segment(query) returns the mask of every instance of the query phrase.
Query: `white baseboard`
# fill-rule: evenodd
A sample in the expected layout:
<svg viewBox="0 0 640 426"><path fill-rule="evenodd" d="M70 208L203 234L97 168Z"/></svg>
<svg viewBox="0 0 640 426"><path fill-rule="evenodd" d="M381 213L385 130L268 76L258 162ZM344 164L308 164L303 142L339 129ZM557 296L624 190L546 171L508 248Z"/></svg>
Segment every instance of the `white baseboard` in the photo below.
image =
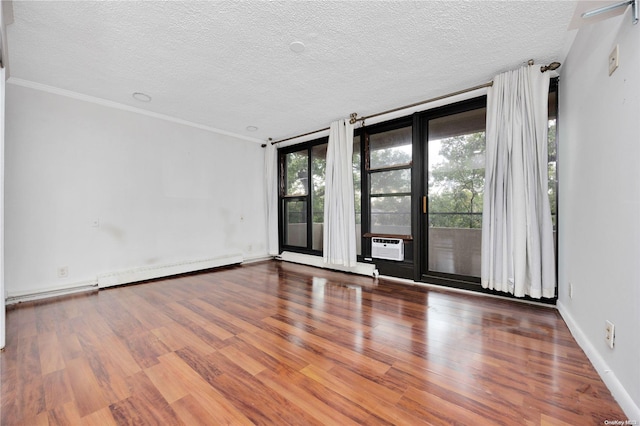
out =
<svg viewBox="0 0 640 426"><path fill-rule="evenodd" d="M558 300L557 308L578 344L583 350L600 376L627 417L631 420L640 420L640 408L637 403L633 400L614 372L603 359L564 305Z"/></svg>
<svg viewBox="0 0 640 426"><path fill-rule="evenodd" d="M173 264L157 265L146 267L141 267L99 275L97 280L99 289L101 288L132 283L147 280L159 278L229 265L243 263L243 255L238 253L233 253L212 258L192 261L181 262Z"/></svg>
<svg viewBox="0 0 640 426"><path fill-rule="evenodd" d="M304 254L290 252L284 251L278 258L285 261L296 263L327 269L329 269L369 276L377 276L378 272L375 265L371 264L358 262L355 267L349 267L338 265L332 265L324 263L323 258L319 256L308 255Z"/></svg>
<svg viewBox="0 0 640 426"><path fill-rule="evenodd" d="M98 285L97 280L92 280L66 284L62 286L50 287L33 291L17 292L12 292L7 294L6 303L8 305L24 302L43 299L53 297L89 291L98 290Z"/></svg>

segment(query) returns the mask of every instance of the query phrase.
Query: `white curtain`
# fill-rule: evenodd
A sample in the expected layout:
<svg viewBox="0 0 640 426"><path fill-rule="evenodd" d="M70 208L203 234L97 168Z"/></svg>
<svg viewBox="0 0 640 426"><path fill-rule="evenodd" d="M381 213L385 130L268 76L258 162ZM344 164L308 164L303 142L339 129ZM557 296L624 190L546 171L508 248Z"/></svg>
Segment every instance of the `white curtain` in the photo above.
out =
<svg viewBox="0 0 640 426"><path fill-rule="evenodd" d="M323 259L325 263L353 267L357 262L354 199L353 182L352 155L353 151L353 125L347 120L338 120L331 124L326 158L323 242Z"/></svg>
<svg viewBox="0 0 640 426"><path fill-rule="evenodd" d="M268 254L272 256L279 255L278 218L278 186L277 153L277 148L268 141L265 150L265 163L266 201L268 249Z"/></svg>
<svg viewBox="0 0 640 426"><path fill-rule="evenodd" d="M481 281L483 287L510 293L518 297L529 296L533 298L554 297L556 284L553 232L548 194L548 155L547 142L549 73L540 73L539 67L526 66L520 69L503 73L494 78L493 85L488 91L486 141L486 167L483 214Z"/></svg>

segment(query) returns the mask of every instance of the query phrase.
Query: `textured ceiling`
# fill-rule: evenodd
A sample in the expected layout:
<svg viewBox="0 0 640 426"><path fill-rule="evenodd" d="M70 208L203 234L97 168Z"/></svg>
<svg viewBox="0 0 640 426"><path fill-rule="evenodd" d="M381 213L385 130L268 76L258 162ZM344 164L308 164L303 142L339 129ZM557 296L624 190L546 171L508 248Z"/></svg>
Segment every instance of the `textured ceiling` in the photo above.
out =
<svg viewBox="0 0 640 426"><path fill-rule="evenodd" d="M567 29L576 5L575 1L247 1L123 1L109 2L13 1L14 22L7 27L10 76L163 114L251 138L278 139L328 126L330 122L356 112L364 116L487 82L497 73L523 65L530 58L540 64L563 59L572 35ZM150 104L133 100L132 92L144 92L152 97ZM298 54L288 47L295 41L303 42L306 50ZM247 126L259 127L255 132L246 131Z"/></svg>

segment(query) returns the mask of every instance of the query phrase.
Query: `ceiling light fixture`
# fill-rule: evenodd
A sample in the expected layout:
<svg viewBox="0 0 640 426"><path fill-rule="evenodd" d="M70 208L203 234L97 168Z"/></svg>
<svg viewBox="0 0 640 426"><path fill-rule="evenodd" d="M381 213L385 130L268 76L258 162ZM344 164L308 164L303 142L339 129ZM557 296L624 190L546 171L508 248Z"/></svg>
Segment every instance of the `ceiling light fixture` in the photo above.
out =
<svg viewBox="0 0 640 426"><path fill-rule="evenodd" d="M132 97L138 101L147 103L151 101L152 100L151 96L141 92L134 92L132 95Z"/></svg>
<svg viewBox="0 0 640 426"><path fill-rule="evenodd" d="M246 130L250 132L254 132L258 130L258 127L254 126L248 126L247 125Z"/></svg>
<svg viewBox="0 0 640 426"><path fill-rule="evenodd" d="M289 47L290 47L291 50L296 53L300 53L304 51L305 50L305 46L302 42L298 41L294 41L296 42L292 42Z"/></svg>

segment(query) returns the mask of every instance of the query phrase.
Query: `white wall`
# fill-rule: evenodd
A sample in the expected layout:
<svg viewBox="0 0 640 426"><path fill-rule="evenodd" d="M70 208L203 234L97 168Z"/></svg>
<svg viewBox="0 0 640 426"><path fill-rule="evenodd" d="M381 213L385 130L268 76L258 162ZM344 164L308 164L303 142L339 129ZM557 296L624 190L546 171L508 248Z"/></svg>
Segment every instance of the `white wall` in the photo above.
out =
<svg viewBox="0 0 640 426"><path fill-rule="evenodd" d="M581 345L630 419L640 420L640 293L640 157L640 25L632 25L629 9L625 15L583 27L578 33L563 67L559 86L559 309ZM619 44L620 66L610 78L608 74L608 57L615 44ZM616 328L614 350L607 347L604 337L606 320L612 321ZM569 296L569 283L573 286L573 297Z"/></svg>
<svg viewBox="0 0 640 426"><path fill-rule="evenodd" d="M6 92L6 288L9 295L41 292L60 286L74 286L95 281L98 275L136 268L209 258L231 252L242 252L246 258L266 256L266 239L263 176L264 149L257 143L98 104L13 84L9 80ZM68 278L59 278L57 269L62 266L68 266ZM91 226L99 219L99 227Z"/></svg>

